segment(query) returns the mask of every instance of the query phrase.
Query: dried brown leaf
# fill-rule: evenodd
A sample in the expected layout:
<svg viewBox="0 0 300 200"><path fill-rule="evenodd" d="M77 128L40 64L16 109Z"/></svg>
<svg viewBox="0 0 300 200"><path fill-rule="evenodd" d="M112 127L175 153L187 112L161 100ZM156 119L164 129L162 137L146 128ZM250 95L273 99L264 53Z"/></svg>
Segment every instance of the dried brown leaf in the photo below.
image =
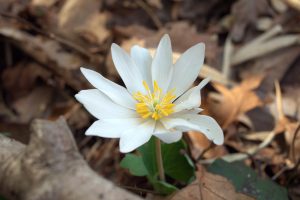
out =
<svg viewBox="0 0 300 200"><path fill-rule="evenodd" d="M50 103L54 94L54 92L52 88L46 87L36 87L33 91L26 96L22 98L19 99L13 103L13 107L16 112L17 112L18 116L17 121L23 123L29 123L30 121L31 120L35 118L39 118L43 117L44 114L46 110L47 110Z"/></svg>
<svg viewBox="0 0 300 200"><path fill-rule="evenodd" d="M209 140L208 140L206 136L196 131L189 131L188 134L189 140L190 138L191 143L190 147L192 156L194 159L199 159L200 154L201 155L205 158L207 159L219 157L223 156L227 154L227 151L224 146L216 146L212 147L212 142Z"/></svg>
<svg viewBox="0 0 300 200"><path fill-rule="evenodd" d="M254 198L241 193L236 192L234 186L224 177L214 174L207 172L202 166L198 166L197 176L197 180L192 183L180 191L174 194L171 200L254 200Z"/></svg>
<svg viewBox="0 0 300 200"><path fill-rule="evenodd" d="M228 89L228 88L220 84L216 83L213 84L216 90L222 94L222 96L216 95L209 95L208 102L208 109L209 113L217 119L221 123L223 128L228 127L232 122L236 120L238 116L256 107L262 106L263 102L256 94L253 90L257 88L260 84L263 79L263 76L257 76L255 77L250 77L244 80L241 84L236 86L232 89Z"/></svg>
<svg viewBox="0 0 300 200"><path fill-rule="evenodd" d="M84 1L80 0L70 0L66 1L58 16L58 31L64 34L68 39L73 37L77 39L83 38L92 44L96 43L101 45L103 41L107 39L109 35L109 31L106 27L107 17L107 13L100 13L99 9L101 6L101 1L95 0L88 0Z"/></svg>

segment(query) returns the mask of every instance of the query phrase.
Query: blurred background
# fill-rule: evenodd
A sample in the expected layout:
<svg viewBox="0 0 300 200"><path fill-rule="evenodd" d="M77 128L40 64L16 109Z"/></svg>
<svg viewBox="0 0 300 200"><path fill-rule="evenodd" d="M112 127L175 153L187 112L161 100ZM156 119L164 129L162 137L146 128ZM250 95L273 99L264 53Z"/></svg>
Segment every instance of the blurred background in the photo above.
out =
<svg viewBox="0 0 300 200"><path fill-rule="evenodd" d="M109 79L123 85L111 61L110 47L113 41L128 51L134 43L152 49L156 47L161 36L165 33L170 34L175 59L188 48L197 43L204 42L206 46L205 64L196 82L206 77L212 78L210 85L202 92L204 113L214 117L222 126L225 133L225 145L214 147L206 138L192 131L184 136L189 146L189 154L195 162L204 163L218 157L231 156L230 159L239 160L235 155L245 153L250 155L242 160L262 177L271 179L287 189L291 199L300 199L299 167L300 147L299 121L300 91L300 0L123 0L0 0L0 132L26 144L29 139L29 126L32 120L38 118L54 120L60 116L64 116L73 132L80 150L92 168L105 177L120 185L132 186L137 185L142 188L151 188L144 178L132 178L127 171L119 167L119 162L124 155L120 154L117 140L88 137L84 135L85 130L94 120L74 98L77 91L91 87L81 74L79 67L84 66L99 72ZM268 137L273 132L272 138Z"/></svg>

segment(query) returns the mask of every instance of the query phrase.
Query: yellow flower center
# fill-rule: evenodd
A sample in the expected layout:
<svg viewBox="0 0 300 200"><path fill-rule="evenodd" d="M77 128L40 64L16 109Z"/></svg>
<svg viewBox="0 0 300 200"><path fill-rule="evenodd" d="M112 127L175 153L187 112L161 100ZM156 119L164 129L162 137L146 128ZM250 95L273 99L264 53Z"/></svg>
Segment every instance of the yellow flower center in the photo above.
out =
<svg viewBox="0 0 300 200"><path fill-rule="evenodd" d="M165 95L162 94L162 90L158 85L156 81L155 80L153 86L154 90L151 94L151 91L148 85L145 81L143 81L143 85L147 92L147 94L143 94L140 92L138 92L132 96L139 102L136 105L136 110L139 115L143 118L145 119L149 117L154 118L152 119L157 120L165 116L167 116L174 112L173 107L176 105L171 102L177 97L173 95L174 90L172 90L168 91Z"/></svg>

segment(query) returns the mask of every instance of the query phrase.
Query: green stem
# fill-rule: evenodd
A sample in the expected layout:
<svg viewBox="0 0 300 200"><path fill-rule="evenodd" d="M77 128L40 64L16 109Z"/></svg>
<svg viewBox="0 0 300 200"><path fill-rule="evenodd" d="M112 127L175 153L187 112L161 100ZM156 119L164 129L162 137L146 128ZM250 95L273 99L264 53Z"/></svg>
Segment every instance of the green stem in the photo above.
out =
<svg viewBox="0 0 300 200"><path fill-rule="evenodd" d="M159 139L157 138L155 138L156 150L156 156L157 166L159 173L159 177L161 181L165 181L165 177L163 163L162 156L161 147L161 143Z"/></svg>

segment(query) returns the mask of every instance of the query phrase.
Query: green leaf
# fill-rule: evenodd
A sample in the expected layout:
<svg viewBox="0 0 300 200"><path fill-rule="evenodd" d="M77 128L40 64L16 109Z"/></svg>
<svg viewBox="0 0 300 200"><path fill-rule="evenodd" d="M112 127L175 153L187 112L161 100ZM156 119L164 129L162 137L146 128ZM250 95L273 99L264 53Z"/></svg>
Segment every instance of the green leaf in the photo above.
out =
<svg viewBox="0 0 300 200"><path fill-rule="evenodd" d="M0 195L0 200L7 200L5 198Z"/></svg>
<svg viewBox="0 0 300 200"><path fill-rule="evenodd" d="M131 174L135 176L144 176L148 175L148 172L143 162L143 160L141 156L139 156L132 154L126 154L126 156L122 159L121 164L120 162L121 167L128 169Z"/></svg>
<svg viewBox="0 0 300 200"><path fill-rule="evenodd" d="M173 185L165 182L163 181L156 181L154 182L153 183L154 189L158 192L162 194L168 195L173 193L174 192L178 191L179 189Z"/></svg>
<svg viewBox="0 0 300 200"><path fill-rule="evenodd" d="M187 154L183 153L186 151L186 147L183 141L181 139L180 141L175 143L169 144L162 144L162 149L163 161L165 169L165 173L169 176L176 180L182 181L186 183L189 183L194 176L194 173L195 169L193 163Z"/></svg>
<svg viewBox="0 0 300 200"><path fill-rule="evenodd" d="M158 171L156 161L155 145L155 141L153 137L147 142L147 143L138 148L138 150L142 156L143 162L149 174L152 178L152 179L156 179L157 174L158 176Z"/></svg>
<svg viewBox="0 0 300 200"><path fill-rule="evenodd" d="M230 180L238 191L254 197L258 200L270 200L268 199L277 200L288 200L288 195L286 189L278 185L270 180L260 178L251 168L247 166L240 162L236 162L230 163L225 161L221 159L218 159L208 167L208 171L225 177Z"/></svg>
<svg viewBox="0 0 300 200"><path fill-rule="evenodd" d="M181 141L174 143L170 144L166 144L162 143L162 153L164 169L166 174L170 177L176 180L182 181L186 183L190 182L193 179L195 170L192 162L189 157L181 152L186 150L185 142ZM148 172L152 179L157 179L158 171L157 169L155 147L155 139L153 136L150 141L146 144L142 146L138 149L141 155L142 155L143 161Z"/></svg>

